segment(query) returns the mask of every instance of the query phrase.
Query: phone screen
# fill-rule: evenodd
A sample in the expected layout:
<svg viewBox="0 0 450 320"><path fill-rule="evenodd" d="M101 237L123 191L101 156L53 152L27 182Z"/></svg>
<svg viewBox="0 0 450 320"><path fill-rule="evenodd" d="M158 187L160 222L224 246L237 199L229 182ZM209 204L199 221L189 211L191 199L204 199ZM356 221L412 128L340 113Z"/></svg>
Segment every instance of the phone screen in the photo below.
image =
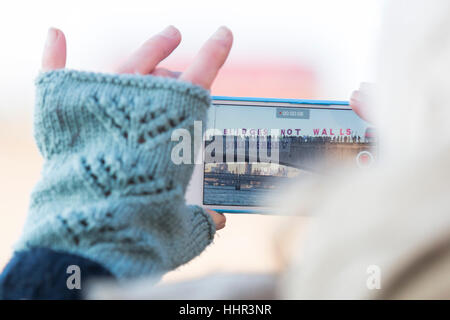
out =
<svg viewBox="0 0 450 320"><path fill-rule="evenodd" d="M302 104L298 107L290 107L261 105L215 104L209 111L204 143L203 204L223 206L264 206L267 198L292 178L298 179L305 175L319 174L331 166L344 166L369 167L375 159L375 131L368 123L360 119L352 110L336 106L322 106Z"/></svg>

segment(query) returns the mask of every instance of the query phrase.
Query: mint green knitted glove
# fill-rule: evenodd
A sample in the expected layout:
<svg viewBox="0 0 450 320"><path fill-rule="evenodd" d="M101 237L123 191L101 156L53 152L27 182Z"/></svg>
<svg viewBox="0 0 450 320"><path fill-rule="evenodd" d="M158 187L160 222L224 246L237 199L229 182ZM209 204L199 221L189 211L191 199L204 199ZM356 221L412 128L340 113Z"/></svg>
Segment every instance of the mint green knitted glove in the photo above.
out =
<svg viewBox="0 0 450 320"><path fill-rule="evenodd" d="M185 205L184 194L192 173L193 165L175 165L171 160L171 149L177 142L171 142L171 134L175 128L187 128L193 137L193 120L204 120L210 103L209 92L200 87L172 79L151 76L102 74L63 70L42 73L36 80L37 92L35 115L35 139L45 161L41 179L32 193L29 213L22 237L16 247L17 251L35 247L46 247L79 255L101 263L119 278L147 275L159 275L188 261L202 252L213 240L215 228L212 218L199 207Z"/></svg>

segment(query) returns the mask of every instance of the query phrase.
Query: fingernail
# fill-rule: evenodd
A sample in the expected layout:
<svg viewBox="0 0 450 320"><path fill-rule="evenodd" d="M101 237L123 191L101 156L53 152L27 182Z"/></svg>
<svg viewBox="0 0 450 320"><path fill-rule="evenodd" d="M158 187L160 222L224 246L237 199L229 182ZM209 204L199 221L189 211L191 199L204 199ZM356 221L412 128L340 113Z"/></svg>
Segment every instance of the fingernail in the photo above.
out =
<svg viewBox="0 0 450 320"><path fill-rule="evenodd" d="M211 38L214 39L220 40L224 40L228 38L230 36L230 32L228 28L224 26L221 26L212 36Z"/></svg>
<svg viewBox="0 0 450 320"><path fill-rule="evenodd" d="M54 28L49 28L46 41L46 45L47 47L53 45L58 37L58 31Z"/></svg>
<svg viewBox="0 0 450 320"><path fill-rule="evenodd" d="M160 34L166 37L171 38L175 38L179 36L179 32L175 27L171 25L171 26L166 27Z"/></svg>

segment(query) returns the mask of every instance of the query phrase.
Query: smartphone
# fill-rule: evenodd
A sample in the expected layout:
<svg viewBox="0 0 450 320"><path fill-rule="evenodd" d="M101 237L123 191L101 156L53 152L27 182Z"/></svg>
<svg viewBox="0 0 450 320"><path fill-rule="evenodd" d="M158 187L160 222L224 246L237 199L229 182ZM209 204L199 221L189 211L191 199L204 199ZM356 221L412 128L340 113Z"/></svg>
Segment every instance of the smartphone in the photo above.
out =
<svg viewBox="0 0 450 320"><path fill-rule="evenodd" d="M202 149L199 155L201 159L196 166L186 194L187 202L201 205L219 212L234 213L275 213L276 209L268 205L271 195L275 195L284 185L293 179L300 179L312 174L322 174L331 166L341 166L361 168L370 167L376 160L376 133L374 128L355 114L346 101L307 100L233 97L214 96L204 129Z"/></svg>

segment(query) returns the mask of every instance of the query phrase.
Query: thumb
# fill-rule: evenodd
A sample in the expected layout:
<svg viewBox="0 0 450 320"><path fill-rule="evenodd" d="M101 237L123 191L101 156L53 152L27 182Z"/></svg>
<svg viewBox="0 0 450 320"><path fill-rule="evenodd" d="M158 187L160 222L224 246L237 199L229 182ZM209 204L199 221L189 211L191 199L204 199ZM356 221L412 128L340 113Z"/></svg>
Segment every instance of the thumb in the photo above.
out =
<svg viewBox="0 0 450 320"><path fill-rule="evenodd" d="M64 68L66 61L66 40L63 32L59 30L54 28L49 28L46 43L44 49L42 60L42 65L41 67L42 71L47 71Z"/></svg>
<svg viewBox="0 0 450 320"><path fill-rule="evenodd" d="M226 217L222 214L215 211L209 209L205 209L206 212L210 215L214 222L216 227L216 230L219 230L224 228L226 223Z"/></svg>

